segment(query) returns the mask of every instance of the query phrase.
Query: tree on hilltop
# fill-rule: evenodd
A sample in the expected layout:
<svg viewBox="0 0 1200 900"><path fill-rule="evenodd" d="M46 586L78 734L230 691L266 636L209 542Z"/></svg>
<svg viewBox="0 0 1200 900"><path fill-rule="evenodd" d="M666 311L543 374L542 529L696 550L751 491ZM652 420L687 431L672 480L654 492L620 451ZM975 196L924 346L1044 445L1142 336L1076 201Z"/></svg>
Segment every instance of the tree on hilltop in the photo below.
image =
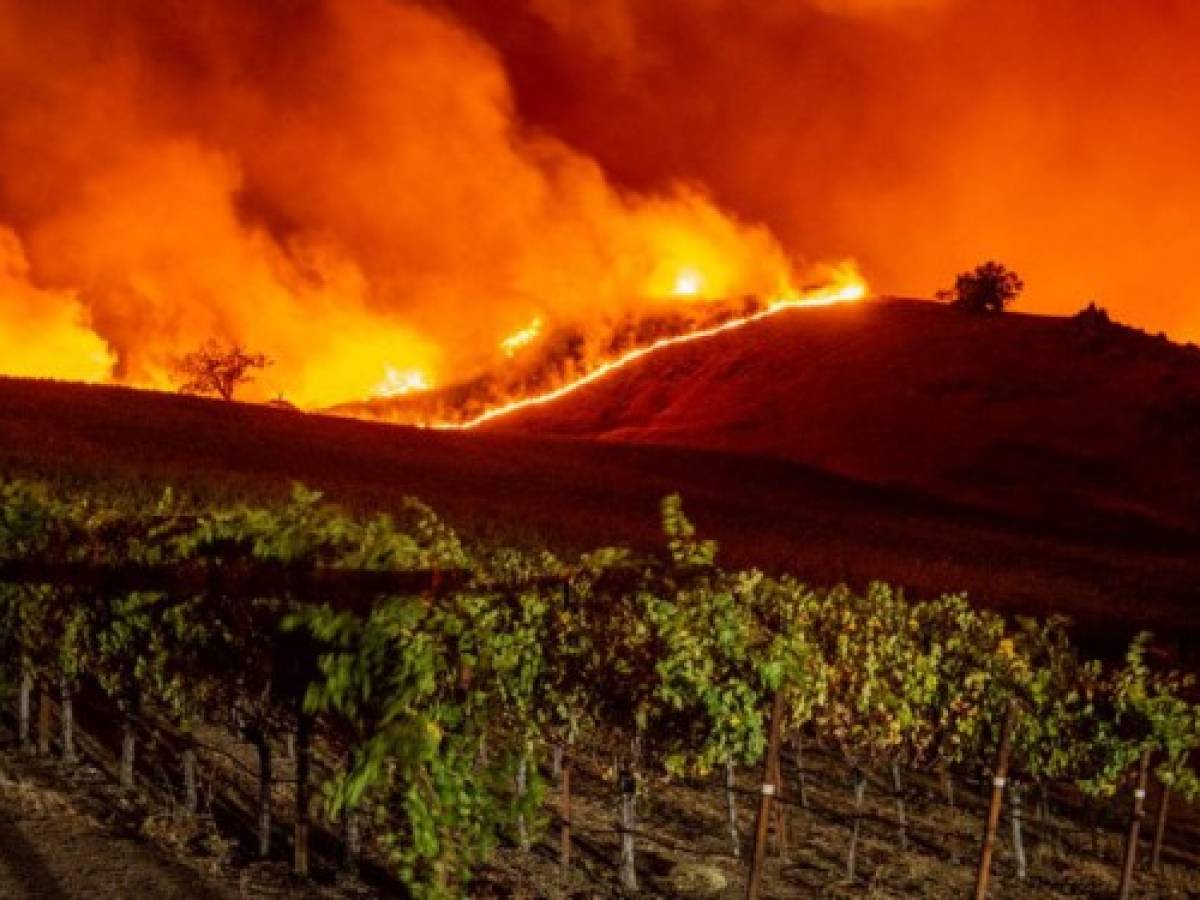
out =
<svg viewBox="0 0 1200 900"><path fill-rule="evenodd" d="M176 373L182 380L179 389L180 393L217 396L225 400L231 400L239 387L253 380L252 370L263 369L274 362L262 354L249 353L238 343L224 345L210 338L201 347L177 360L174 367Z"/></svg>
<svg viewBox="0 0 1200 900"><path fill-rule="evenodd" d="M948 300L955 309L974 314L1000 313L1019 296L1025 285L1022 279L1014 272L996 261L987 261L971 271L958 274L953 290L938 291L937 298Z"/></svg>

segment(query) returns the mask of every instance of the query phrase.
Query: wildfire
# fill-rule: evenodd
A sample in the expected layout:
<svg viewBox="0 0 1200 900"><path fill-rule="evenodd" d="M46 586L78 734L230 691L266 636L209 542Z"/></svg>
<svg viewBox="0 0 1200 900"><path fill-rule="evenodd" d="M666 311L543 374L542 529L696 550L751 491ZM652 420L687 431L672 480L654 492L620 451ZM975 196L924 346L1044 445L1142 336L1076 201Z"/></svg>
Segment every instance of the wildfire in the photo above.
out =
<svg viewBox="0 0 1200 900"><path fill-rule="evenodd" d="M422 372L418 370L398 370L388 365L386 369L385 378L379 382L373 391L373 395L380 398L393 398L424 391L430 390L432 385L428 377Z"/></svg>
<svg viewBox="0 0 1200 900"><path fill-rule="evenodd" d="M500 347L506 357L512 358L521 348L526 346L536 339L541 332L543 323L541 317L537 315L528 326L514 333L500 342Z"/></svg>
<svg viewBox="0 0 1200 900"><path fill-rule="evenodd" d="M576 380L544 393L519 399L491 409L471 419L461 422L442 422L434 427L446 429L470 429L520 410L553 402L609 375L647 356L667 347L688 343L742 327L789 309L829 306L858 301L867 295L867 285L852 267L845 267L837 273L830 284L813 290L775 298L762 310L745 316L729 320L718 325L658 340L604 363Z"/></svg>
<svg viewBox="0 0 1200 900"><path fill-rule="evenodd" d="M684 267L678 274L675 281L673 292L676 297L698 297L704 289L705 279L702 273L694 267Z"/></svg>

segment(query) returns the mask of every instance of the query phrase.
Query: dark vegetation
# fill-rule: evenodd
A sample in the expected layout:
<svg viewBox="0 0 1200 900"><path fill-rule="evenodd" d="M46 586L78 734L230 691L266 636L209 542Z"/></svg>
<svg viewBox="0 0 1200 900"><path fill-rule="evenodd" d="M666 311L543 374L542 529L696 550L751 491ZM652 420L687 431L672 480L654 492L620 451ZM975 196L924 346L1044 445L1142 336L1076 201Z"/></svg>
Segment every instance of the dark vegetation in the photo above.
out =
<svg viewBox="0 0 1200 900"><path fill-rule="evenodd" d="M1063 503L1038 521L1029 510L1004 515L923 495L911 489L869 485L782 460L721 453L508 435L429 432L267 408L119 389L0 380L0 465L8 474L46 476L61 483L154 498L164 485L212 501L285 499L293 481L304 481L353 509L366 512L398 510L407 494L426 497L471 541L488 539L573 553L616 536L637 549L655 546L654 510L661 496L679 490L708 532L721 541L727 562L793 572L814 584L845 582L861 587L878 577L923 593L965 589L977 602L1012 612L1069 614L1101 640L1110 633L1116 647L1142 625L1188 644L1200 571L1189 537L1144 520L1075 512Z"/></svg>
<svg viewBox="0 0 1200 900"><path fill-rule="evenodd" d="M1017 274L996 261L989 261L977 266L974 270L957 275L954 289L938 292L939 299L949 300L952 307L959 311L977 315L1001 313L1018 298L1024 287L1024 282Z"/></svg>
<svg viewBox="0 0 1200 900"><path fill-rule="evenodd" d="M253 380L253 371L263 369L272 363L264 354L249 352L237 344L225 346L214 340L209 340L196 350L183 356L175 364L176 374L181 380L180 393L215 396L227 401L232 400L238 389Z"/></svg>

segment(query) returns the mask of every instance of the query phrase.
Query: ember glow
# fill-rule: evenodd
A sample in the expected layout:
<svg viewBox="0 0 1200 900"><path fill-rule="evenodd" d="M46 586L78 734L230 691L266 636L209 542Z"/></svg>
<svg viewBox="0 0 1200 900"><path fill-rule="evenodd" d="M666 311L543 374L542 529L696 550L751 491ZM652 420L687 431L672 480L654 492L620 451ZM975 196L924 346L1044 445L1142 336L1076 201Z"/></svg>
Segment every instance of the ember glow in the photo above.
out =
<svg viewBox="0 0 1200 900"><path fill-rule="evenodd" d="M472 429L501 417L507 416L528 408L553 402L614 373L648 356L673 346L704 339L739 328L785 311L810 307L822 307L858 301L866 296L867 286L852 266L847 264L839 270L835 279L827 286L774 298L760 311L713 326L658 340L602 363L582 377L549 391L517 399L495 407L478 416L462 422L440 422L436 427L451 429Z"/></svg>
<svg viewBox="0 0 1200 900"><path fill-rule="evenodd" d="M510 358L537 338L541 332L543 324L543 319L539 315L526 327L514 333L501 341L500 346L505 356Z"/></svg>

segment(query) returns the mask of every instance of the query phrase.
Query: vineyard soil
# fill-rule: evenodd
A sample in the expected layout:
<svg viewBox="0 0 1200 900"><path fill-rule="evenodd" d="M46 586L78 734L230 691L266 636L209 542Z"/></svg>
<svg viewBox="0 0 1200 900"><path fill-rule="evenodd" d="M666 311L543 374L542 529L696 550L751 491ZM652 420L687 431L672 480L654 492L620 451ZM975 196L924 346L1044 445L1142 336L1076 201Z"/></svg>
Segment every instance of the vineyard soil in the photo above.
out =
<svg viewBox="0 0 1200 900"><path fill-rule="evenodd" d="M93 770L66 771L56 763L31 759L14 748L11 734L3 733L0 748L0 897L34 900L121 900L135 895L150 900L296 897L306 900L355 900L399 894L350 882L302 887L288 877L282 861L232 866L163 841L162 811L142 802L116 801L111 782ZM963 785L952 810L939 800L933 778L908 776L908 850L898 849L893 801L881 772L869 781L858 883L842 880L851 801L848 770L831 756L809 752L805 756L809 809L788 808L790 847L786 861L773 848L767 862L764 897L960 898L970 892L983 808L979 786ZM644 896L670 898L740 898L744 891L744 865L730 855L720 778L649 785L638 800L637 862ZM615 800L610 771L585 757L576 761L573 804L575 851L573 875L563 883L557 866L558 822L551 793L545 834L527 854L511 845L502 847L472 888L472 896L484 898L618 897L614 860L618 853ZM1037 820L1029 822L1030 864L1027 880L1018 881L1007 836L998 850L992 897L1049 900L1109 895L1115 890L1122 802L1112 804L1096 857L1083 821L1065 796L1056 807L1065 846L1061 852L1053 848L1050 830ZM1199 893L1196 811L1179 806L1160 877L1141 873L1136 897L1183 898ZM737 778L737 808L743 841L752 830L756 774L742 769ZM795 795L795 759L784 760Z"/></svg>

